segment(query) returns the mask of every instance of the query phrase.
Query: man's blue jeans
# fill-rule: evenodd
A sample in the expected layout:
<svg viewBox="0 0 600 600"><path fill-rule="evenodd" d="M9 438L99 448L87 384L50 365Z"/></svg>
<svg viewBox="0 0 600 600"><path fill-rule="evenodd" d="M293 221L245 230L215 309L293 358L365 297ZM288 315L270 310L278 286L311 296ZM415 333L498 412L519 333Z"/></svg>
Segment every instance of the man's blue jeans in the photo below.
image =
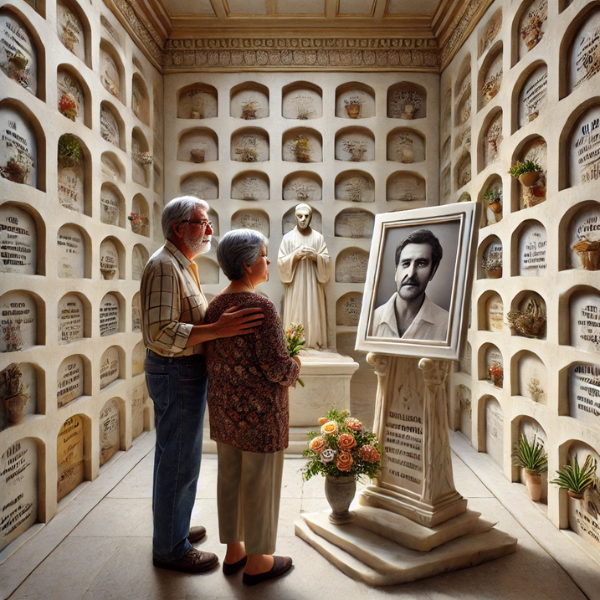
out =
<svg viewBox="0 0 600 600"><path fill-rule="evenodd" d="M177 358L169 358L148 354L145 363L146 379L150 396L154 402L156 434L153 489L153 557L166 561L176 561L185 555L192 547L187 538L189 532L191 515L194 503L201 459L203 428L208 379L204 357L200 355Z"/></svg>

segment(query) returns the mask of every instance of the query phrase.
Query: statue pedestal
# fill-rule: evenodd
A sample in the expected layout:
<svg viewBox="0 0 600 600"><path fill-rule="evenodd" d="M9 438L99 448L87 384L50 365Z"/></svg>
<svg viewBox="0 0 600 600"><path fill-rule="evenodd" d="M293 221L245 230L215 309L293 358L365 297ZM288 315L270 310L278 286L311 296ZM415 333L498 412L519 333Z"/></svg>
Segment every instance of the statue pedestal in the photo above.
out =
<svg viewBox="0 0 600 600"><path fill-rule="evenodd" d="M480 514L467 509L467 502L454 488L448 428L446 382L450 362L426 359L405 358L371 354L366 358L375 366L378 382L374 430L383 449L383 469L373 484L361 491L354 509L354 521L341 525L329 524L328 513L303 514L296 524L296 534L304 539L348 575L374 585L391 585L415 580L494 559L515 552L517 540L493 528L495 524L480 518Z"/></svg>
<svg viewBox="0 0 600 600"><path fill-rule="evenodd" d="M358 365L352 358L328 351L304 350L299 354L302 365L300 377L305 384L304 388L298 383L295 388L290 388L290 443L286 453L301 454L308 446L308 431L317 430L320 426L318 422L319 417L324 417L328 410L335 408L339 410L350 410L350 381L354 372L358 369Z"/></svg>

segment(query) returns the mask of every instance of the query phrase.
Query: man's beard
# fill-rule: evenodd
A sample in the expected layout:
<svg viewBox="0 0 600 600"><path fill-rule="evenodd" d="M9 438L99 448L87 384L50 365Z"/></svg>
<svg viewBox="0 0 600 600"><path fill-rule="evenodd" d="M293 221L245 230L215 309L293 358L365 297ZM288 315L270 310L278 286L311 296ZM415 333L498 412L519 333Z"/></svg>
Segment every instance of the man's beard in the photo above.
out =
<svg viewBox="0 0 600 600"><path fill-rule="evenodd" d="M185 234L183 238L184 243L190 252L195 256L205 253L209 251L211 246L211 236L195 237L189 234Z"/></svg>

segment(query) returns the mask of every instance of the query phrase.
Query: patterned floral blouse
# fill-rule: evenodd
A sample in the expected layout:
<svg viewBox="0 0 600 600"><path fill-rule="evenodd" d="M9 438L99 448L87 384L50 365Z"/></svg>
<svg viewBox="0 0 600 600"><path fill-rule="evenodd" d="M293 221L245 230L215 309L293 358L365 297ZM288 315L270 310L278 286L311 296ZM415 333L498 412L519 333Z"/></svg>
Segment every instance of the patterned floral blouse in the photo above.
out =
<svg viewBox="0 0 600 600"><path fill-rule="evenodd" d="M257 332L246 335L218 339L206 343L205 352L209 377L208 400L211 439L228 444L242 451L269 453L280 451L288 447L289 429L289 410L288 387L295 383L299 375L299 366L288 356L286 339L280 319L272 302L262 296L252 293L221 294L211 302L205 316L205 324L217 322L224 311L236 306L240 309L259 307L264 311L264 323Z"/></svg>

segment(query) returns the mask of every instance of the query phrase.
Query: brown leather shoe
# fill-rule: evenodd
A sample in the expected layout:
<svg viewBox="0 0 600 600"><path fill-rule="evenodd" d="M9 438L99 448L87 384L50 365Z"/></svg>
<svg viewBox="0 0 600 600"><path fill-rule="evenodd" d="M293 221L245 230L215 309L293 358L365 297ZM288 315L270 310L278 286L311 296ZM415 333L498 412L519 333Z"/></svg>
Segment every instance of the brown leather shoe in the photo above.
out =
<svg viewBox="0 0 600 600"><path fill-rule="evenodd" d="M243 584L249 586L255 585L264 581L278 577L289 571L292 565L292 560L290 557L274 556L274 563L272 569L267 572L251 575L244 573L242 580Z"/></svg>
<svg viewBox="0 0 600 600"><path fill-rule="evenodd" d="M206 528L202 526L196 526L190 528L189 534L187 537L188 541L192 544L199 542L206 536Z"/></svg>
<svg viewBox="0 0 600 600"><path fill-rule="evenodd" d="M187 573L198 573L208 571L212 569L218 565L219 561L218 557L212 553L199 551L192 547L187 554L177 561L163 561L153 556L153 563L155 567Z"/></svg>

